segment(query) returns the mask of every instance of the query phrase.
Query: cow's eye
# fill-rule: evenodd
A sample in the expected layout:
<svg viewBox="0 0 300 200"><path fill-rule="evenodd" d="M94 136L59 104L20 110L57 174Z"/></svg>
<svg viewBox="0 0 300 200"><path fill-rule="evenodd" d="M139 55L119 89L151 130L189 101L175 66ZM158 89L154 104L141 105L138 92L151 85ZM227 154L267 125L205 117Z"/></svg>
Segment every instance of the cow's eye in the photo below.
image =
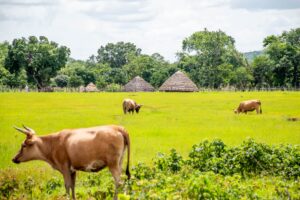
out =
<svg viewBox="0 0 300 200"><path fill-rule="evenodd" d="M21 146L23 148L27 147L25 146L27 145L23 143Z"/></svg>

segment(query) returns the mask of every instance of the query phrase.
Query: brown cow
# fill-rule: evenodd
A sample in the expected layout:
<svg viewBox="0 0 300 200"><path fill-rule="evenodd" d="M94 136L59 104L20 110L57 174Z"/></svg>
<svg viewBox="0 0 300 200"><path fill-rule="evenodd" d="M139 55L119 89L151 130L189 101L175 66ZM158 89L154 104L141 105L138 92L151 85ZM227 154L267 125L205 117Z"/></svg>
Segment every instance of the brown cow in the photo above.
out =
<svg viewBox="0 0 300 200"><path fill-rule="evenodd" d="M246 100L248 101L244 101L240 103L238 107L234 112L238 114L241 113L245 113L246 115L248 111L252 111L256 110L257 114L262 114L261 103L261 101L259 100Z"/></svg>
<svg viewBox="0 0 300 200"><path fill-rule="evenodd" d="M133 115L135 109L136 113L139 113L139 111L142 106L141 104L137 104L134 100L128 99L124 99L123 102L123 111L125 115L127 112L130 113L130 111Z"/></svg>
<svg viewBox="0 0 300 200"><path fill-rule="evenodd" d="M75 199L75 185L76 171L97 172L107 166L114 177L115 183L115 199L117 199L117 188L120 183L120 177L122 169L122 161L124 153L127 147L127 161L126 174L130 180L129 166L130 154L130 143L129 136L123 127L114 125L108 125L106 126L102 126L87 128L63 130L46 136L37 136L33 130L27 127L23 126L25 129L14 127L19 131L26 134L26 139L22 144L19 153L11 160L15 163L24 162L34 160L41 160L45 161L55 169L62 173L64 180L67 194L70 195L70 188L72 192L72 198Z"/></svg>

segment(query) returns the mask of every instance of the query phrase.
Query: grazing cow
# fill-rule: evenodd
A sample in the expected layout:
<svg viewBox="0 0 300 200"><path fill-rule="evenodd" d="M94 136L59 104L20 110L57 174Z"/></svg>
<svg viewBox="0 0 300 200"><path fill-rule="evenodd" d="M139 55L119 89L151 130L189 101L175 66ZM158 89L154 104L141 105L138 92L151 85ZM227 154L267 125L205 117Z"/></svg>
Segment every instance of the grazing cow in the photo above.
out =
<svg viewBox="0 0 300 200"><path fill-rule="evenodd" d="M246 115L248 111L252 111L256 110L257 114L262 114L261 104L260 100L246 100L248 101L244 101L240 103L238 107L234 112L238 114L241 113L245 113Z"/></svg>
<svg viewBox="0 0 300 200"><path fill-rule="evenodd" d="M97 172L107 166L112 174L115 182L115 199L117 199L117 189L120 183L120 177L122 169L122 162L124 153L127 147L127 161L126 174L129 180L130 178L129 166L130 154L130 143L129 136L123 127L114 125L109 125L105 126L101 126L88 128L62 130L62 131L45 136L36 136L34 130L24 126L24 129L14 127L19 131L26 134L26 139L22 144L19 153L11 160L15 163L24 162L34 160L41 160L45 161L55 169L62 173L64 180L67 194L70 195L70 188L72 192L72 198L75 199L75 185L76 171Z"/></svg>
<svg viewBox="0 0 300 200"><path fill-rule="evenodd" d="M139 113L139 111L142 106L143 105L137 104L134 100L128 99L124 99L123 104L123 111L125 115L127 112L130 113L130 111L133 115L135 109L136 113Z"/></svg>

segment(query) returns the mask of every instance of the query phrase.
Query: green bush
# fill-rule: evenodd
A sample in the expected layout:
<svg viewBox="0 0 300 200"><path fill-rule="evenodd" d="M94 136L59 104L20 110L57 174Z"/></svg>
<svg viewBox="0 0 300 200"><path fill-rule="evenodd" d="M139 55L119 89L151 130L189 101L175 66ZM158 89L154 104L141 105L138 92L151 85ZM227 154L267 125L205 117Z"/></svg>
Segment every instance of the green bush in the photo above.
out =
<svg viewBox="0 0 300 200"><path fill-rule="evenodd" d="M286 178L298 178L300 174L300 150L299 146L285 145L287 146L270 146L262 143L258 143L251 139L250 139L243 142L241 146L231 148L226 146L221 140L215 140L211 142L205 141L193 146L192 150L189 154L189 158L186 162L196 169L203 172L211 171L225 175L231 175L238 173L244 176L255 175L278 175L283 176Z"/></svg>
<svg viewBox="0 0 300 200"><path fill-rule="evenodd" d="M158 153L156 158L154 160L154 164L156 168L162 171L165 171L170 170L171 172L175 172L180 171L181 168L184 163L181 155L177 153L175 149L171 149L170 154L171 155L167 156L166 155L162 153Z"/></svg>
<svg viewBox="0 0 300 200"><path fill-rule="evenodd" d="M132 176L130 180L127 180L125 174L122 178L124 183L119 189L119 199L126 199L227 199L300 199L299 187L300 189L299 169L300 151L299 146L286 145L276 146L270 146L250 139L243 142L240 146L234 147L226 146L221 140L205 141L193 146L186 160L173 148L169 154L159 153L153 160L153 165L147 165L143 163L139 163L132 167L131 172ZM65 199L63 184L63 178L54 176L45 181L38 176L28 176L27 173L22 176L17 176L15 172L11 173L8 169L8 171L0 171L0 199ZM109 170L105 170L99 173L85 173L79 176L76 185L76 195L78 199L113 199L114 193L114 182Z"/></svg>
<svg viewBox="0 0 300 200"><path fill-rule="evenodd" d="M19 184L15 176L10 174L9 172L5 173L1 173L0 176L0 199L9 199L11 195L19 189Z"/></svg>

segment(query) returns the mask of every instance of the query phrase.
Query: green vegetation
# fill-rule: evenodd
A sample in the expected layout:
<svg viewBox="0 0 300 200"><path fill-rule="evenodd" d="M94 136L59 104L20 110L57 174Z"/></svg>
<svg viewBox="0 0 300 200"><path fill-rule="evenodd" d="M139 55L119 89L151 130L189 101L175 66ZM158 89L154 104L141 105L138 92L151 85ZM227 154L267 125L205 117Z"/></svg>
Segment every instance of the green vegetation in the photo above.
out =
<svg viewBox="0 0 300 200"><path fill-rule="evenodd" d="M124 183L119 189L119 199L125 199L227 199L300 199L299 189L300 185L299 179L300 171L300 146L284 145L286 146L271 146L251 140L244 141L240 146L232 148L227 146L220 140L215 140L211 142L205 141L193 146L188 158L186 160L173 148L169 154L164 154L160 153L155 157L151 166L140 163L136 164L132 169L132 178ZM64 193L62 180L52 173L49 176L45 171L35 170L35 174L29 176L14 170L8 170L0 172L0 196L4 199L12 199L20 197L24 199L61 199ZM85 173L77 184L77 198L82 199L112 199L114 191L111 176L105 171L97 174ZM41 179L47 177L44 181L40 182Z"/></svg>
<svg viewBox="0 0 300 200"><path fill-rule="evenodd" d="M70 51L67 47L63 46L59 47L57 43L47 40L49 39L41 35L38 39L34 36L30 36L28 39L22 38L13 40L12 44L8 44L8 50L4 65L9 72L15 74L17 77L22 70L26 71L27 80L28 84L31 84L35 86L40 90L49 86L50 78L54 77L59 69L65 65L69 56Z"/></svg>
<svg viewBox="0 0 300 200"><path fill-rule="evenodd" d="M185 71L198 87L216 89L232 87L241 90L252 88L268 88L272 87L283 88L299 88L300 78L299 62L300 58L300 45L299 41L300 33L300 28L285 31L280 35L267 36L263 41L264 48L262 52L253 52L249 56L256 55L249 63L244 55L236 50L234 38L221 31L210 31L206 29L192 33L182 41L182 49L178 50L176 62L171 63L167 61L158 52L151 55L143 54L141 49L134 44L129 42L108 43L99 47L96 55L91 55L86 61L69 58L70 50L64 46L59 46L54 42L49 42L45 36L36 37L31 35L28 39L23 38L13 40L11 44L7 42L0 43L0 86L11 88L24 88L26 84L33 88L41 90L49 90L49 86L54 87L66 87L77 88L82 85L86 86L91 82L95 83L98 89L106 91L115 91L137 75L143 78L157 88L171 75L178 70Z"/></svg>

